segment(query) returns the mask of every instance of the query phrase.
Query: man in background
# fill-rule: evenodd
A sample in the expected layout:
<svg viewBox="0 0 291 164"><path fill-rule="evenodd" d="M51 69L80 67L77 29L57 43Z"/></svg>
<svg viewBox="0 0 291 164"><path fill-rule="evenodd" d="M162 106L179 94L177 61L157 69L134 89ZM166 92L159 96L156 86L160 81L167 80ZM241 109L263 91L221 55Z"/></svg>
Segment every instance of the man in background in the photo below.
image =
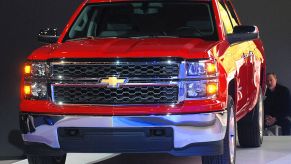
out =
<svg viewBox="0 0 291 164"><path fill-rule="evenodd" d="M267 84L266 99L264 100L265 114L265 126L268 127L275 125L277 125L281 126L282 130L282 135L290 135L291 133L291 121L290 116L291 112L290 103L290 94L288 88L277 83L277 77L275 73L268 73L267 76Z"/></svg>

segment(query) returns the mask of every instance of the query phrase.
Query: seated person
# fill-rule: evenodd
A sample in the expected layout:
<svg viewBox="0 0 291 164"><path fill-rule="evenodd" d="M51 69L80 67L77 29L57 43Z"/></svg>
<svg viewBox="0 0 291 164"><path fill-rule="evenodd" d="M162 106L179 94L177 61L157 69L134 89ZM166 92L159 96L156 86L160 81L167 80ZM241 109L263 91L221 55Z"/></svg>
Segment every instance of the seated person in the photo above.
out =
<svg viewBox="0 0 291 164"><path fill-rule="evenodd" d="M290 117L290 95L288 88L277 83L277 78L275 74L276 73L268 73L267 76L267 84L266 99L264 100L265 114L265 127L269 127L274 125L278 125L281 126L282 130L282 135L290 135L291 124Z"/></svg>

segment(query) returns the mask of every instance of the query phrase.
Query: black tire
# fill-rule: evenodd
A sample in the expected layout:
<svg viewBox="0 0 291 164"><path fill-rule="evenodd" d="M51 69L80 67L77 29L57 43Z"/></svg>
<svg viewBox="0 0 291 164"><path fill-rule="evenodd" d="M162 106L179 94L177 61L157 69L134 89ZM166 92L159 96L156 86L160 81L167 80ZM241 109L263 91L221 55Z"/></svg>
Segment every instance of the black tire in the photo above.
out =
<svg viewBox="0 0 291 164"><path fill-rule="evenodd" d="M27 155L28 163L31 164L65 164L66 159L66 155L60 156L33 156L29 155L28 157Z"/></svg>
<svg viewBox="0 0 291 164"><path fill-rule="evenodd" d="M254 106L253 112L249 112L245 117L238 122L238 135L239 143L241 147L260 147L263 141L264 118L264 112L263 114L264 109L263 104L263 98L261 90L260 91L259 96L255 108Z"/></svg>
<svg viewBox="0 0 291 164"><path fill-rule="evenodd" d="M225 136L223 142L224 140L224 152L222 155L208 156L202 156L202 164L235 164L236 154L236 124L235 109L234 102L231 96L229 96L228 100L228 104L227 108L228 114L227 127ZM230 123L232 122L234 128L231 134L230 127ZM232 141L230 144L230 136L232 136ZM233 158L231 158L231 151L233 154ZM230 145L231 144L233 145L232 149ZM232 111L232 115L231 113ZM232 116L232 120L231 118Z"/></svg>

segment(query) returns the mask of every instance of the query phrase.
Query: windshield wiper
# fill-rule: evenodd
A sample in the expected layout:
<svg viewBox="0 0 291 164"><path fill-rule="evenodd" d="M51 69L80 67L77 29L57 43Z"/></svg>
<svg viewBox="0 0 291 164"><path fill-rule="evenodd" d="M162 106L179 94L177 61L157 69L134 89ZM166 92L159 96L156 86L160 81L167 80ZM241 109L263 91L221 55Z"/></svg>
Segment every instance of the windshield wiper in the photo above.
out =
<svg viewBox="0 0 291 164"><path fill-rule="evenodd" d="M84 37L76 38L68 39L66 40L72 41L85 40L89 39L87 40L92 40L96 37L90 36L86 36L88 37Z"/></svg>
<svg viewBox="0 0 291 164"><path fill-rule="evenodd" d="M107 36L97 37L90 36L86 37L82 37L78 38L68 39L70 41L87 40L102 39L110 38L114 38L112 39L117 38L125 38L123 37L111 36Z"/></svg>

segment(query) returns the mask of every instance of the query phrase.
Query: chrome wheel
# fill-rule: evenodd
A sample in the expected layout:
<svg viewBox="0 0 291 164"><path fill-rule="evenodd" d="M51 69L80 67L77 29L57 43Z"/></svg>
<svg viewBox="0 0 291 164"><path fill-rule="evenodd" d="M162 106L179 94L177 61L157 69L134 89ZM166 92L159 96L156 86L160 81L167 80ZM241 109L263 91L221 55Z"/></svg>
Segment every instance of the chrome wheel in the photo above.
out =
<svg viewBox="0 0 291 164"><path fill-rule="evenodd" d="M229 96L229 98L227 108L227 121L226 132L223 141L223 147L224 151L223 154L219 155L207 156L202 156L202 163L205 164L235 164L236 156L236 127L235 106L233 100L231 96Z"/></svg>

